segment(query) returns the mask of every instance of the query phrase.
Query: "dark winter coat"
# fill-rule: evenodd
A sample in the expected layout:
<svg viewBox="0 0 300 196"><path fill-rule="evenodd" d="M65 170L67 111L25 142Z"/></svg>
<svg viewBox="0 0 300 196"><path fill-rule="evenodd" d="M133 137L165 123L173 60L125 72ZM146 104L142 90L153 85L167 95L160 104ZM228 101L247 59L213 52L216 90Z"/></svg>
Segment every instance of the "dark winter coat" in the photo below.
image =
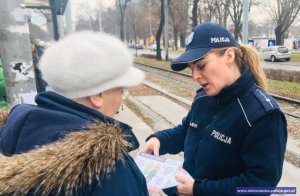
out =
<svg viewBox="0 0 300 196"><path fill-rule="evenodd" d="M128 154L128 152L138 147L138 142L131 130L131 127L107 117L96 111L72 101L52 92L37 94L36 100L37 106L23 104L17 106L12 109L7 119L3 115L1 121L3 124L0 130L0 150L3 155L0 156L0 195L6 194L25 195L138 195L148 195L145 179L133 160Z"/></svg>

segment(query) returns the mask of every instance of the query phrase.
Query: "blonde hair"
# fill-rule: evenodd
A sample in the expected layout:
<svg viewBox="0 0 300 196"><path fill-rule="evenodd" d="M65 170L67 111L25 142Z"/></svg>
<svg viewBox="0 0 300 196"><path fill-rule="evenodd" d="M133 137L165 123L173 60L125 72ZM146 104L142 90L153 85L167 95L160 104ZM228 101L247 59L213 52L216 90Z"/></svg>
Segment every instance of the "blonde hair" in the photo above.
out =
<svg viewBox="0 0 300 196"><path fill-rule="evenodd" d="M252 73L254 77L255 81L255 83L259 86L264 89L267 89L267 81L266 76L261 65L261 61L258 53L256 49L251 46L243 44L239 47L231 47L234 49L235 55L235 62L238 67L239 71L242 72L243 68L243 66L248 66L249 69ZM228 48L228 47L224 48L217 48L212 51L214 53L218 55L222 56Z"/></svg>

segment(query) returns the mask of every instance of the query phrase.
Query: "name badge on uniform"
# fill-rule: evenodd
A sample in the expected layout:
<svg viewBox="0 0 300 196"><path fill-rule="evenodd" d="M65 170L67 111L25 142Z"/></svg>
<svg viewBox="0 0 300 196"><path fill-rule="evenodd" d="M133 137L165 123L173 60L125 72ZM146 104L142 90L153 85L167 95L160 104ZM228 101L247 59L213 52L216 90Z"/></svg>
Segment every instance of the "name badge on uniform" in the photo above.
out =
<svg viewBox="0 0 300 196"><path fill-rule="evenodd" d="M199 125L193 122L190 122L189 126L190 125L192 127L197 128L198 126Z"/></svg>

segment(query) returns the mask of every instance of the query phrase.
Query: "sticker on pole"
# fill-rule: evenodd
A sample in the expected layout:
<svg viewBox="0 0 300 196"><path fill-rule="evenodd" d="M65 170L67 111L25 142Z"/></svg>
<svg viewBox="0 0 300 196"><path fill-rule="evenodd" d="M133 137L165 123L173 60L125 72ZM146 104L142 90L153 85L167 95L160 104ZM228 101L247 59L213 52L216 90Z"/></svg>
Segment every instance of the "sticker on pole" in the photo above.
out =
<svg viewBox="0 0 300 196"><path fill-rule="evenodd" d="M24 62L11 62L10 64L11 68L11 71L16 74L15 81L29 80L27 79L31 78L34 78L33 74L33 70L31 70L32 67L33 66Z"/></svg>

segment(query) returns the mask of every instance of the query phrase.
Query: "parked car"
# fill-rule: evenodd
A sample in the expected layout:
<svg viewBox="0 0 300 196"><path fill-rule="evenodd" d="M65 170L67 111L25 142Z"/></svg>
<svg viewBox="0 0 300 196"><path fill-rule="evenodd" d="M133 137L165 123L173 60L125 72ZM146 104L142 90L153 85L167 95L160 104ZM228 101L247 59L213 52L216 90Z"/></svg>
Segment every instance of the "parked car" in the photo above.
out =
<svg viewBox="0 0 300 196"><path fill-rule="evenodd" d="M134 43L129 43L127 44L128 48L134 48Z"/></svg>
<svg viewBox="0 0 300 196"><path fill-rule="evenodd" d="M139 49L143 49L144 48L142 44L136 44L136 45L133 43L129 43L127 44L128 48L131 48L136 49L134 48Z"/></svg>
<svg viewBox="0 0 300 196"><path fill-rule="evenodd" d="M291 57L291 52L286 47L282 46L272 46L265 48L261 50L261 53L263 60L269 60L273 62L283 59L284 60L289 61Z"/></svg>
<svg viewBox="0 0 300 196"><path fill-rule="evenodd" d="M136 46L136 49L143 49L144 48L142 44L136 44L135 46L134 44L134 49Z"/></svg>

